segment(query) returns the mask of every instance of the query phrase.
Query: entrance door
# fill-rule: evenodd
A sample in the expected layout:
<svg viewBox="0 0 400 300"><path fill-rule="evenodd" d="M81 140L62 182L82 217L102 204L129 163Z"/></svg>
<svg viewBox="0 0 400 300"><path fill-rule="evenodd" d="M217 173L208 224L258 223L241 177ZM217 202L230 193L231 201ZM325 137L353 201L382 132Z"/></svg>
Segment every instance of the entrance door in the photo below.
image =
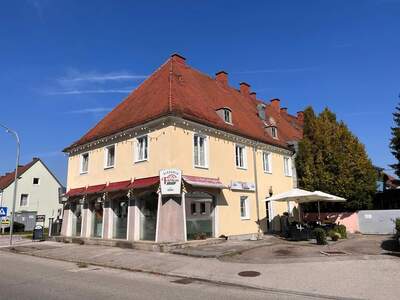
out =
<svg viewBox="0 0 400 300"><path fill-rule="evenodd" d="M214 211L213 198L208 194L199 192L197 193L191 193L186 195L185 203L186 211L187 240L199 239L203 239L213 237L213 209Z"/></svg>
<svg viewBox="0 0 400 300"><path fill-rule="evenodd" d="M92 216L92 228L91 233L93 237L100 238L102 237L103 219L103 204L94 202L91 206Z"/></svg>
<svg viewBox="0 0 400 300"><path fill-rule="evenodd" d="M157 220L158 195L159 194L153 193L151 194L140 198L141 205L140 224L140 240L146 240L155 241L156 230Z"/></svg>
<svg viewBox="0 0 400 300"><path fill-rule="evenodd" d="M114 200L112 204L112 208L114 213L113 228L113 238L118 239L127 239L127 232L128 210L128 200L129 199L126 198L122 199Z"/></svg>
<svg viewBox="0 0 400 300"><path fill-rule="evenodd" d="M72 231L72 235L77 236L81 236L82 220L82 205L80 204L75 204L71 209L73 213Z"/></svg>

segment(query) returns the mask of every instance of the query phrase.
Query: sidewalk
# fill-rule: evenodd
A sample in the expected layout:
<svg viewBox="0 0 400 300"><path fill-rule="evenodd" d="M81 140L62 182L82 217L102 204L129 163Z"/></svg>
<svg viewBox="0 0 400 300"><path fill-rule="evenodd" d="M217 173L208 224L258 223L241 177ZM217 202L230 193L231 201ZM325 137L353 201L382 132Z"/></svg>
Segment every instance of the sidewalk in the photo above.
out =
<svg viewBox="0 0 400 300"><path fill-rule="evenodd" d="M295 262L285 262L262 264L255 264L224 262L214 258L198 258L171 254L110 247L67 244L52 242L43 242L41 243L31 243L20 246L15 246L12 252L59 260L84 263L120 269L191 278L227 284L231 284L258 288L266 290L311 296L320 299L354 298L359 299L397 299L400 292L400 279L398 275L400 270L400 258L389 256L367 255L357 258L342 258L328 257L317 260L300 259ZM262 274L257 277L241 277L237 274L243 271L256 271ZM11 249L1 248L4 252Z"/></svg>

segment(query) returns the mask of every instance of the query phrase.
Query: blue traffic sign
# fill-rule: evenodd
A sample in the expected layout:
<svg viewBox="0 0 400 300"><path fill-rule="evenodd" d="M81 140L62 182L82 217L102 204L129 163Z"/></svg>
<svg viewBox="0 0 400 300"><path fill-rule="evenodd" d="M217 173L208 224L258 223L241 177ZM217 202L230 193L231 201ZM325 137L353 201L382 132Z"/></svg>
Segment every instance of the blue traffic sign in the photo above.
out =
<svg viewBox="0 0 400 300"><path fill-rule="evenodd" d="M6 207L0 207L0 217L6 217L7 215L8 208Z"/></svg>

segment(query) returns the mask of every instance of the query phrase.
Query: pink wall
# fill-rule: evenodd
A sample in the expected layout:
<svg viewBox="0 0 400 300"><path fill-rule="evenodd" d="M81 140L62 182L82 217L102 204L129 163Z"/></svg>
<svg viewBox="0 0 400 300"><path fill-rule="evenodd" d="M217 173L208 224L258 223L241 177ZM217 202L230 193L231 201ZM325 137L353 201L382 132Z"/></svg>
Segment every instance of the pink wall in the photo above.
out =
<svg viewBox="0 0 400 300"><path fill-rule="evenodd" d="M359 230L358 217L357 212L349 213L351 212L336 213L332 212L334 213L322 213L320 214L322 222L324 220L329 220L334 222L338 224L341 224L346 226L348 232L353 233L354 233ZM318 213L304 213L303 216L303 220L306 221L313 221L317 220L318 217Z"/></svg>

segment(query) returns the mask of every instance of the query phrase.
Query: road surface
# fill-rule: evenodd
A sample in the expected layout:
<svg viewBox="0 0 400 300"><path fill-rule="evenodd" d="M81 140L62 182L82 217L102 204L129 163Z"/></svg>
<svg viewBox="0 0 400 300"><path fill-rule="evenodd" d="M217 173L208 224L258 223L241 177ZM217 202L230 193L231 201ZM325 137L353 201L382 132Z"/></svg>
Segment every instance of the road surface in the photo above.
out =
<svg viewBox="0 0 400 300"><path fill-rule="evenodd" d="M50 299L168 299L227 299L231 300L256 299L317 299L299 295L267 292L201 282L176 283L177 278L90 266L80 267L76 264L46 259L0 251L0 299L39 299L43 300Z"/></svg>

